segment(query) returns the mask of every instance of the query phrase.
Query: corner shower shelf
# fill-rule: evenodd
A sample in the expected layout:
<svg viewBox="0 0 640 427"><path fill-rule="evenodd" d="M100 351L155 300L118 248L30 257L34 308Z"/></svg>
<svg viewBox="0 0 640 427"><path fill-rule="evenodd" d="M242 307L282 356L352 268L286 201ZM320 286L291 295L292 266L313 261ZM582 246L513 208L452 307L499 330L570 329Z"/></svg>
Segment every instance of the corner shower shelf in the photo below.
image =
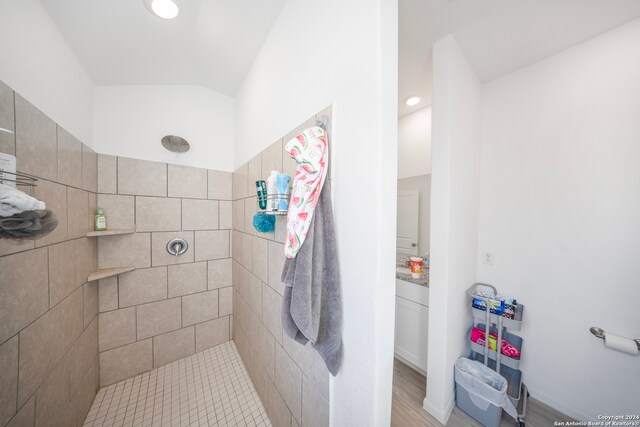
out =
<svg viewBox="0 0 640 427"><path fill-rule="evenodd" d="M103 269L99 269L94 272L90 274L87 281L89 282L106 278L118 275L123 273L130 272L136 270L136 267L130 266L126 267L111 268Z"/></svg>
<svg viewBox="0 0 640 427"><path fill-rule="evenodd" d="M111 236L116 235L131 234L135 233L135 229L107 229L109 230L99 231L90 231L86 233L86 237L90 237Z"/></svg>

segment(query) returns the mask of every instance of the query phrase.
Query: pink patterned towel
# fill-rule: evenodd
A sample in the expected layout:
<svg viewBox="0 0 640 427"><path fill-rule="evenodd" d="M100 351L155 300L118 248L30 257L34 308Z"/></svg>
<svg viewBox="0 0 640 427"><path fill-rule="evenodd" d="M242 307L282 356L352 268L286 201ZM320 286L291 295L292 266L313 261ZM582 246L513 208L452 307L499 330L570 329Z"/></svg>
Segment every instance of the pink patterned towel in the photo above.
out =
<svg viewBox="0 0 640 427"><path fill-rule="evenodd" d="M305 240L327 173L328 142L326 132L320 127L315 126L307 129L287 143L286 150L298 165L292 186L291 197L287 219L287 236L285 244L285 256L290 259L294 258Z"/></svg>

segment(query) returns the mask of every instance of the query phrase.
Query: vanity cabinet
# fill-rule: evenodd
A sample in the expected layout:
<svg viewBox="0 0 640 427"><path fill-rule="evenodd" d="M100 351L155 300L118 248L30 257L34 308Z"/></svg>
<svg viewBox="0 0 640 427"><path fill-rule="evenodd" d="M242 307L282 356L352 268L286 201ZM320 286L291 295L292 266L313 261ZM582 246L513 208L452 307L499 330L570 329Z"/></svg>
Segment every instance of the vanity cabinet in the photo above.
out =
<svg viewBox="0 0 640 427"><path fill-rule="evenodd" d="M396 280L396 304L395 327L395 355L400 359L425 374L427 367L428 333L428 294L429 288L400 280Z"/></svg>

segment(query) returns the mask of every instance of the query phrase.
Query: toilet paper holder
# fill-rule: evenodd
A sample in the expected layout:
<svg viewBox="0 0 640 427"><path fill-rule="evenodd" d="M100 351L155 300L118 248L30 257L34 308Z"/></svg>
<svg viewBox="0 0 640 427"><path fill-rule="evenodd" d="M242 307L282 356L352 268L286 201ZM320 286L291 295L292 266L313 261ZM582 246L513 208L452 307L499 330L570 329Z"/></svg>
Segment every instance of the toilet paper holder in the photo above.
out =
<svg viewBox="0 0 640 427"><path fill-rule="evenodd" d="M604 339L605 335L605 331L602 329L598 327L592 327L591 326L590 331L595 337L602 339ZM639 350L640 350L640 339L634 339L633 341L635 342Z"/></svg>

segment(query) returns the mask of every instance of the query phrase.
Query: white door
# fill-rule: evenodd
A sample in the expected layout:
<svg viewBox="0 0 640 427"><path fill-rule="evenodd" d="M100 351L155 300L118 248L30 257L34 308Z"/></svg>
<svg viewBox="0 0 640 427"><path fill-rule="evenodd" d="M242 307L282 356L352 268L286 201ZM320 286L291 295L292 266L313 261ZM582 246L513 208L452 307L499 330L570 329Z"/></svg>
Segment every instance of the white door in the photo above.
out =
<svg viewBox="0 0 640 427"><path fill-rule="evenodd" d="M397 253L413 256L418 256L419 217L419 195L418 191L398 191L397 200Z"/></svg>

